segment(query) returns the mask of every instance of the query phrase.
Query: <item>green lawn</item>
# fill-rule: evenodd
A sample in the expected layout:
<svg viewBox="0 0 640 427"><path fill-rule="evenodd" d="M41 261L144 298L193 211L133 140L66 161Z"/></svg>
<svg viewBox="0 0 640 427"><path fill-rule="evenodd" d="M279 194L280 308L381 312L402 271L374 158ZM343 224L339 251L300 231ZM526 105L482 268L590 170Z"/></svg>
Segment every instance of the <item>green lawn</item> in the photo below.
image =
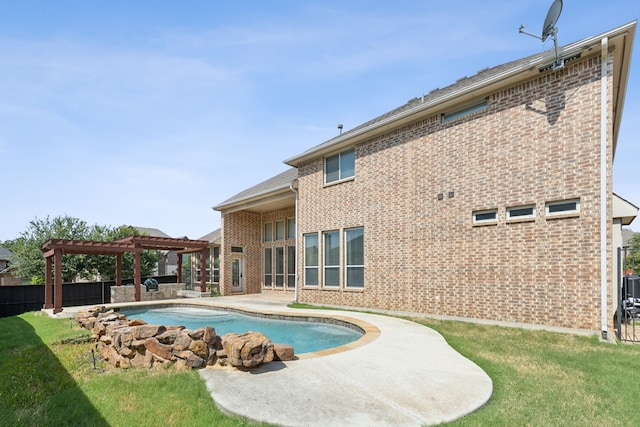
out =
<svg viewBox="0 0 640 427"><path fill-rule="evenodd" d="M226 416L218 411L197 372L129 370L115 371L98 360L95 369L91 355L92 345L77 337L88 334L67 320L53 319L39 313L27 313L20 316L0 319L0 426L29 425L68 426L176 426L189 425L242 426L251 424L243 420ZM440 331L453 347L483 368L494 381L494 394L486 406L451 425L562 426L593 426L640 425L635 409L640 401L640 345L599 343L597 338L427 319L411 319Z"/></svg>
<svg viewBox="0 0 640 427"><path fill-rule="evenodd" d="M251 424L243 420L223 415L216 407L197 371L179 372L172 370L147 371L143 370L114 370L98 360L95 369L91 352L93 345L89 343L62 343L89 333L72 324L69 319L52 319L40 313L31 312L19 316L0 319L0 426L202 426L242 426Z"/></svg>

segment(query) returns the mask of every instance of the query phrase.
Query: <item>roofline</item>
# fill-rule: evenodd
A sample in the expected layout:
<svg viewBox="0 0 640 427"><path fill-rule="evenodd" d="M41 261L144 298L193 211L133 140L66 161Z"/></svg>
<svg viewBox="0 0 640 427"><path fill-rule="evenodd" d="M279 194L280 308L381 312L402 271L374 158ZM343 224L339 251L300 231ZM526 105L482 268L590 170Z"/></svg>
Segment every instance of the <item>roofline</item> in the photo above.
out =
<svg viewBox="0 0 640 427"><path fill-rule="evenodd" d="M555 59L554 49L535 56L529 61L460 89L443 95L412 108L405 110L367 126L334 138L334 142L330 144L323 144L283 161L287 165L297 167L308 161L354 145L379 133L393 129L414 121L423 116L427 116L443 110L450 104L463 102L473 99L479 100L498 85L504 86L540 73L539 69L544 65L550 65ZM614 155L619 125L622 114L622 108L628 80L631 54L637 19L610 31L572 43L561 48L561 54L565 57L570 57L599 46L602 39L608 38L610 46L616 43L619 38L630 35L629 40L623 47L623 58L629 58L622 65L617 96L616 113L614 128Z"/></svg>
<svg viewBox="0 0 640 427"><path fill-rule="evenodd" d="M276 196L290 192L290 190L292 183L287 183L252 195L242 199L236 200L230 203L222 203L212 207L213 210L218 211L231 211L229 212L244 210L252 206L255 206L261 204L266 201L266 199L272 198Z"/></svg>

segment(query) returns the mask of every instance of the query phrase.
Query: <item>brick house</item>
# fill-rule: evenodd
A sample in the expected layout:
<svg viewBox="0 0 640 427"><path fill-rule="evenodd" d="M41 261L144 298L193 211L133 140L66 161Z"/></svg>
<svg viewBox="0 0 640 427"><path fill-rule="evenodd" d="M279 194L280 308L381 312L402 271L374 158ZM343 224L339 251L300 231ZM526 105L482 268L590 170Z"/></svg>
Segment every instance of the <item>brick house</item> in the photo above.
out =
<svg viewBox="0 0 640 427"><path fill-rule="evenodd" d="M554 70L554 51L538 54L489 69L418 98L285 161L292 168L215 206L222 216L221 261L221 293L291 292L301 302L427 313L438 315L606 331L612 324L616 275L615 245L622 241L621 227L634 219L639 208L612 193L612 172L636 26L635 21L605 33L559 48L565 66Z"/></svg>

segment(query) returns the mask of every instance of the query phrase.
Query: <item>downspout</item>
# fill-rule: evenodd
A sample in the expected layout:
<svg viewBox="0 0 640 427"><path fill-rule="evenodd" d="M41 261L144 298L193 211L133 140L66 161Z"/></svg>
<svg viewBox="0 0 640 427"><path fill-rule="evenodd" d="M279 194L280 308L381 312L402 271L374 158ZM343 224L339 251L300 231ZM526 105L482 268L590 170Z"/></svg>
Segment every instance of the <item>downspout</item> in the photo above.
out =
<svg viewBox="0 0 640 427"><path fill-rule="evenodd" d="M298 227L298 201L299 195L297 186L299 181L296 179L290 183L289 189L295 193L295 240L294 249L296 256L295 282L294 291L294 303L298 303L298 286L299 282L298 269L298 237L297 233Z"/></svg>
<svg viewBox="0 0 640 427"><path fill-rule="evenodd" d="M601 41L601 121L600 144L600 215L600 243L601 261L600 265L601 277L601 325L602 339L607 340L608 319L607 310L607 234L607 153L608 119L607 115L608 87L607 79L608 71L608 38L604 37Z"/></svg>

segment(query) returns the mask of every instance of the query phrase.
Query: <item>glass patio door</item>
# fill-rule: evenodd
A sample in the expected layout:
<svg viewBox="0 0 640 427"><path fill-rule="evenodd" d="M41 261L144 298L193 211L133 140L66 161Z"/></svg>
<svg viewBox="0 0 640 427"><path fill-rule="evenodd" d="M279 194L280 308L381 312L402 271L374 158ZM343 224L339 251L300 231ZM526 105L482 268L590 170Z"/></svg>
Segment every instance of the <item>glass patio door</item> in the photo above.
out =
<svg viewBox="0 0 640 427"><path fill-rule="evenodd" d="M232 275L232 292L241 292L244 290L243 279L244 274L243 261L241 258L233 258L231 261L232 267L231 271Z"/></svg>

